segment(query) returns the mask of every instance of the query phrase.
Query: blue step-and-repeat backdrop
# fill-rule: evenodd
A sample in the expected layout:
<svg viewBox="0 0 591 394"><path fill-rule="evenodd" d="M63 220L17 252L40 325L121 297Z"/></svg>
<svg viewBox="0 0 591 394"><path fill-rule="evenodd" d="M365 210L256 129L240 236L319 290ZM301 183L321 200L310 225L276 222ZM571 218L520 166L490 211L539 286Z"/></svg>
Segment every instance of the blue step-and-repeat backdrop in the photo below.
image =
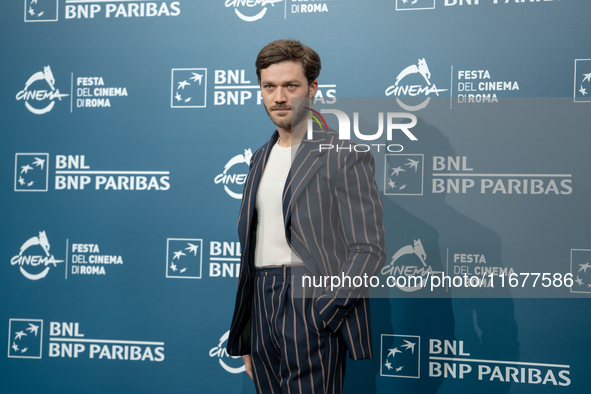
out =
<svg viewBox="0 0 591 394"><path fill-rule="evenodd" d="M255 393L240 358L229 357L225 350L241 259L236 227L241 194L251 155L275 131L264 110L253 63L259 50L273 39L294 38L315 49L323 59L316 105L340 105L361 113L358 127L367 135L378 126L378 112L393 112L417 119L414 142L398 129L391 138L366 143L376 159L376 180L384 201L388 259L380 276L450 276L447 287L394 287L372 300L374 359L348 363L345 393L587 393L591 384L588 370L591 279L591 184L591 115L591 3L587 0L146 0L10 0L1 4L0 170L0 352L0 393ZM330 126L337 128L336 116L324 115Z"/></svg>

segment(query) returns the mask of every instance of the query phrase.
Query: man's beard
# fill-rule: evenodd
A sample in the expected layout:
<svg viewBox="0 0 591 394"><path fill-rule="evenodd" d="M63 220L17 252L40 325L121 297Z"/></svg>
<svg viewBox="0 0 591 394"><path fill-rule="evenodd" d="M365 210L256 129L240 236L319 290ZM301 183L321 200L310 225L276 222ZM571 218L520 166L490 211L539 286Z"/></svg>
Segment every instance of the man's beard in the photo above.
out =
<svg viewBox="0 0 591 394"><path fill-rule="evenodd" d="M309 87L305 97L303 97L298 106L290 105L292 106L284 105L275 105L268 108L264 105L266 111L273 123L278 127L285 130L291 131L292 127L298 125L307 117L306 112L304 109L305 106L310 106L311 100L309 96ZM273 110L277 110L278 109L290 110L291 116L289 120L285 117L279 117L275 118L271 115Z"/></svg>

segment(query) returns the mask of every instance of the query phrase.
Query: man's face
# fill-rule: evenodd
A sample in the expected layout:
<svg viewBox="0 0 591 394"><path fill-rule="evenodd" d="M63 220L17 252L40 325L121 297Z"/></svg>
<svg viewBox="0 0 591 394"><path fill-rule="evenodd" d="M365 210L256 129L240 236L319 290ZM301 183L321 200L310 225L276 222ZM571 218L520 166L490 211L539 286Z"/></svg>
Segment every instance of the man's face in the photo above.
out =
<svg viewBox="0 0 591 394"><path fill-rule="evenodd" d="M302 108L292 108L291 97L313 97L317 90L318 83L315 79L308 87L308 82L304 74L303 68L300 62L286 61L274 64L265 69L261 70L261 89L264 106L270 118L277 127L285 131L291 131L292 117L296 124L303 120L304 114Z"/></svg>

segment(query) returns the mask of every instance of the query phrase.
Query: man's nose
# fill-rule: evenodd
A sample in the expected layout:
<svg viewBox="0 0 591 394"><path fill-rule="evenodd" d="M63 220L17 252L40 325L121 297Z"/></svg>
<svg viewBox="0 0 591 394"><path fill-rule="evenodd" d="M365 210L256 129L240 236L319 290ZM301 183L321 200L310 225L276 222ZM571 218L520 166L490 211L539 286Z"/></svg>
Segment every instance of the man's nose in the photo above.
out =
<svg viewBox="0 0 591 394"><path fill-rule="evenodd" d="M275 92L275 93L274 101L277 103L283 103L287 102L287 96L285 90L282 88L284 87L278 87Z"/></svg>

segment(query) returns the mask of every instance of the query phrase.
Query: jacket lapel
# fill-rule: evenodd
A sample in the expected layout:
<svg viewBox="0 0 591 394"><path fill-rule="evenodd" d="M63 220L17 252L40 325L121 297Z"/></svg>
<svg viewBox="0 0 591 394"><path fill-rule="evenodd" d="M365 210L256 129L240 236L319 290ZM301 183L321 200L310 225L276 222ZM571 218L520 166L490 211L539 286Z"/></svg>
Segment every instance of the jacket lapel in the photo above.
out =
<svg viewBox="0 0 591 394"><path fill-rule="evenodd" d="M262 152L259 158L255 162L251 163L253 175L252 183L248 191L246 189L244 193L247 193L248 203L247 207L248 211L247 217L249 218L246 223L246 236L248 240L252 231L251 226L252 226L255 213L256 201L256 196L262 175L270 154L271 150L278 138L278 133L276 130L268 143L262 146Z"/></svg>
<svg viewBox="0 0 591 394"><path fill-rule="evenodd" d="M315 132L312 140L303 140L298 150L292 163L284 189L283 196L283 209L284 223L286 227L286 234L290 235L288 229L291 217L291 211L293 206L318 170L324 165L323 161L320 157L326 152L320 152L319 145L324 142L324 133L319 132Z"/></svg>

